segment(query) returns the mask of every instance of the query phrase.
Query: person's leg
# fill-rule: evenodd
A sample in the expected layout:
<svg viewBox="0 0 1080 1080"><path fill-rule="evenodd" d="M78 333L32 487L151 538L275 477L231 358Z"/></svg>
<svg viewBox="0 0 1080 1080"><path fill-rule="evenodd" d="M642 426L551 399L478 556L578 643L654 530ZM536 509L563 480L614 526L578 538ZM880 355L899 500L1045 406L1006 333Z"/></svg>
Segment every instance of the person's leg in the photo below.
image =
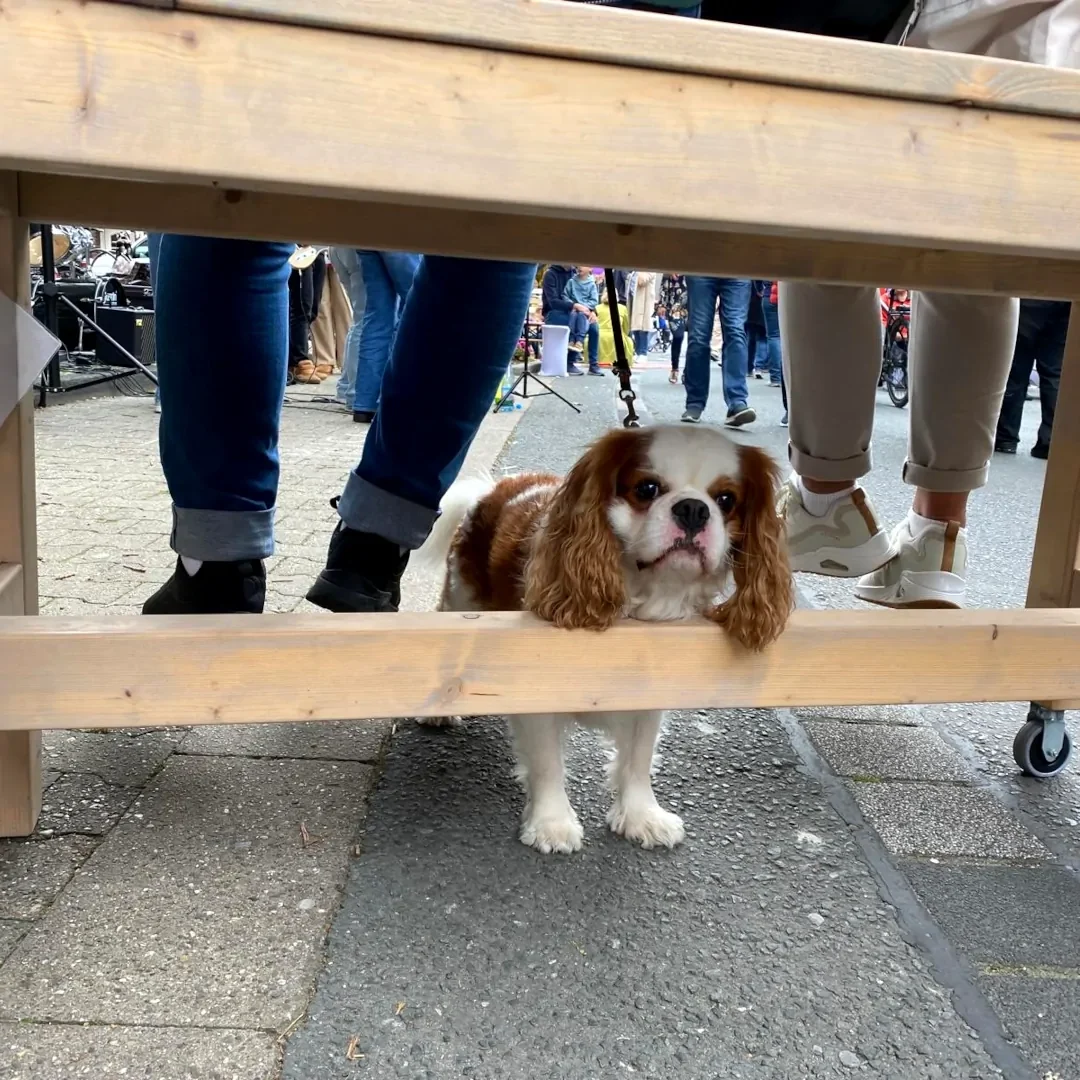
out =
<svg viewBox="0 0 1080 1080"><path fill-rule="evenodd" d="M419 265L420 257L414 253L396 252L383 252L380 256L399 299L400 305L398 312L399 316L404 307L414 278Z"/></svg>
<svg viewBox="0 0 1080 1080"><path fill-rule="evenodd" d="M588 318L580 311L571 311L569 315L569 339L572 350L576 353L580 353L588 328Z"/></svg>
<svg viewBox="0 0 1080 1080"><path fill-rule="evenodd" d="M871 469L870 444L882 350L882 332L878 294L876 288L781 282L779 289L779 311L785 398L790 390L789 457L795 473L784 487L783 509L793 570L854 578L878 568L896 552L857 480Z"/></svg>
<svg viewBox="0 0 1080 1080"><path fill-rule="evenodd" d="M600 328L598 319L589 322L587 330L589 375L602 375L603 372L599 364L599 354Z"/></svg>
<svg viewBox="0 0 1080 1080"><path fill-rule="evenodd" d="M278 431L288 358L290 245L168 235L162 237L155 272L155 326L162 412L159 436L162 465L173 502L172 548L180 555L174 576L143 605L146 614L262 610L266 582L260 560L273 553L273 522L279 470ZM211 356L226 355L244 387L243 408L196 377Z"/></svg>
<svg viewBox="0 0 1080 1080"><path fill-rule="evenodd" d="M740 426L756 419L756 414L748 405L747 366L748 362L746 320L751 294L751 282L747 279L720 279L718 288L722 342L723 390L728 409L727 421L730 426Z"/></svg>
<svg viewBox="0 0 1080 1080"><path fill-rule="evenodd" d="M1020 310L1017 340L997 423L994 450L1001 453L1014 454L1018 446L1024 406L1033 365L1035 360L1038 331L1038 320L1031 308L1023 301Z"/></svg>
<svg viewBox="0 0 1080 1080"><path fill-rule="evenodd" d="M861 580L856 591L861 598L888 606L962 607L965 595L967 554L966 511L969 493L986 482L1001 403L1016 344L1019 302L1013 298L936 293L914 293L909 348L910 444L903 480L916 488L911 512L892 534L898 554L886 565Z"/></svg>
<svg viewBox="0 0 1080 1080"><path fill-rule="evenodd" d="M361 249L358 253L365 284L367 297L361 329L354 400L354 418L365 422L370 421L378 406L382 379L393 341L398 305L398 294L380 253Z"/></svg>
<svg viewBox="0 0 1080 1080"><path fill-rule="evenodd" d="M327 566L307 596L312 602L332 610L396 610L400 597L399 583L409 551L422 545L437 517L440 500L456 477L470 445L490 405L518 341L535 277L536 265L425 256L414 279L383 380L381 405L365 442L362 459L350 476L338 506L341 523L331 539ZM444 337L444 327L457 323L474 328L473 334ZM444 376L448 369L456 374L449 382Z"/></svg>
<svg viewBox="0 0 1080 1080"><path fill-rule="evenodd" d="M770 300L767 293L762 302L763 312L765 320L767 349L767 365L770 377L770 385L777 386L782 386L782 348L779 321L778 306Z"/></svg>
<svg viewBox="0 0 1080 1080"><path fill-rule="evenodd" d="M1043 316L1043 324L1036 356L1037 369L1039 373L1039 387L1041 410L1041 422L1036 442L1032 450L1032 455L1039 458L1048 458L1064 354L1069 323L1070 303L1060 301L1047 301Z"/></svg>
<svg viewBox="0 0 1080 1080"><path fill-rule="evenodd" d="M697 422L707 405L710 386L710 345L715 318L719 279L711 277L687 276L688 306L687 332L688 339L684 378L686 393L685 410L682 419L689 422Z"/></svg>
<svg viewBox="0 0 1080 1080"><path fill-rule="evenodd" d="M367 301L367 295L359 255L356 249L341 247L332 250L332 257L348 296L352 309L352 321L346 337L344 361L335 396L351 412L354 407L357 371L363 320Z"/></svg>
<svg viewBox="0 0 1080 1080"><path fill-rule="evenodd" d="M679 368L685 332L683 325L681 324L672 328L671 350L670 354L671 362L671 372L669 377L669 381L674 384L679 382Z"/></svg>

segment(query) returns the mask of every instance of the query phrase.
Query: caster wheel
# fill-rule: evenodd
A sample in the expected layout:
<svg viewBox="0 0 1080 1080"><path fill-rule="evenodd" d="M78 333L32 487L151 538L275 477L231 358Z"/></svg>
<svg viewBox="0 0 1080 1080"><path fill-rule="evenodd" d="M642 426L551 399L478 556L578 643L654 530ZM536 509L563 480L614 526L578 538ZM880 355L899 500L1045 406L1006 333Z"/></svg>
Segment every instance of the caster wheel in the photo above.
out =
<svg viewBox="0 0 1080 1080"><path fill-rule="evenodd" d="M1059 754L1052 761L1048 761L1043 753L1042 746L1043 724L1039 721L1029 720L1019 730L1014 740L1013 748L1014 758L1019 768L1027 775L1040 779L1049 779L1058 775L1066 765L1071 752L1071 742L1066 732Z"/></svg>

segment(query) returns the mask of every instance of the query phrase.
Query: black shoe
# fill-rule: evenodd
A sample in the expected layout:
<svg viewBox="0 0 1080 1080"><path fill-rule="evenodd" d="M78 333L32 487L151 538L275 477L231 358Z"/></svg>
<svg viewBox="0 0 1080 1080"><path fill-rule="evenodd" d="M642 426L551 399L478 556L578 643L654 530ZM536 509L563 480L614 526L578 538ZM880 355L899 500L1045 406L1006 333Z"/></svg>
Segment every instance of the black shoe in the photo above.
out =
<svg viewBox="0 0 1080 1080"><path fill-rule="evenodd" d="M266 583L265 569L262 560L247 560L231 562L204 562L195 575L189 575L178 557L174 575L143 604L142 612L147 615L188 614L263 613Z"/></svg>
<svg viewBox="0 0 1080 1080"><path fill-rule="evenodd" d="M567 376L583 376L585 373L577 365L570 363L567 367Z"/></svg>
<svg viewBox="0 0 1080 1080"><path fill-rule="evenodd" d="M694 424L701 423L702 410L688 407L681 416L681 422Z"/></svg>
<svg viewBox="0 0 1080 1080"><path fill-rule="evenodd" d="M1017 451L1017 443L1013 442L995 441L994 448L994 452L1004 454L1015 455Z"/></svg>
<svg viewBox="0 0 1080 1080"><path fill-rule="evenodd" d="M401 601L400 582L408 561L409 552L402 553L398 545L375 534L349 529L340 521L330 540L326 566L307 594L307 599L315 605L334 612L397 612Z"/></svg>
<svg viewBox="0 0 1080 1080"><path fill-rule="evenodd" d="M590 367L587 373L591 376L595 376L602 377L606 374L601 368L597 367Z"/></svg>
<svg viewBox="0 0 1080 1080"><path fill-rule="evenodd" d="M353 412L353 419L354 423L369 424L375 419L375 411L358 410Z"/></svg>
<svg viewBox="0 0 1080 1080"><path fill-rule="evenodd" d="M1031 448L1031 457L1041 460L1047 460L1049 456L1050 446L1044 443L1038 442Z"/></svg>
<svg viewBox="0 0 1080 1080"><path fill-rule="evenodd" d="M757 419L755 410L747 405L735 406L729 409L725 421L725 425L729 427L740 427L753 422Z"/></svg>

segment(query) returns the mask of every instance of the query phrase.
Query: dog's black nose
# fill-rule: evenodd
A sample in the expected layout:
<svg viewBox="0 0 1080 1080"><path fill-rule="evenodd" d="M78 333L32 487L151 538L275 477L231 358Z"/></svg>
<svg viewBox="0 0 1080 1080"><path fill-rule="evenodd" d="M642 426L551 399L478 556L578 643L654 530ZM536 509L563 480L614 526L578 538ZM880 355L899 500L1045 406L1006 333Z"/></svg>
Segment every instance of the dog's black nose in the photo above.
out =
<svg viewBox="0 0 1080 1080"><path fill-rule="evenodd" d="M671 513L674 519L684 530L687 537L691 537L702 530L708 523L710 516L709 506L704 501L694 498L685 498L675 502L671 508Z"/></svg>

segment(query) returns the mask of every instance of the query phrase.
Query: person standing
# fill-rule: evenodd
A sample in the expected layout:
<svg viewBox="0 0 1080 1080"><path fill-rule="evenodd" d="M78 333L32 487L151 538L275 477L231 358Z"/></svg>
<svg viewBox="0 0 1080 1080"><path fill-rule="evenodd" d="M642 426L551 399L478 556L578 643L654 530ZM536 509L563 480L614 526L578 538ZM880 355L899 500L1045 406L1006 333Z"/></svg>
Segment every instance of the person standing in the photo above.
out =
<svg viewBox="0 0 1080 1080"><path fill-rule="evenodd" d="M1038 372L1042 418L1035 444L1030 452L1034 458L1048 459L1071 305L1065 301L1022 299L1020 303L1018 335L997 425L994 449L998 453L1015 454L1018 446L1024 404L1033 364Z"/></svg>
<svg viewBox="0 0 1080 1080"><path fill-rule="evenodd" d="M710 382L710 344L718 303L722 335L723 392L727 410L725 424L731 427L741 427L756 420L756 412L748 405L747 369L748 359L746 323L750 300L751 284L749 280L688 275L687 282L689 305L689 339L685 369L686 405L681 420L688 423L699 423L708 401Z"/></svg>
<svg viewBox="0 0 1080 1080"><path fill-rule="evenodd" d="M352 320L346 337L340 375L335 392L335 400L346 408L350 413L354 411L357 373L362 327L367 301L367 294L360 262L360 254L357 249L348 247L335 247L330 250L330 260L337 272L351 304Z"/></svg>
<svg viewBox="0 0 1080 1080"><path fill-rule="evenodd" d="M748 361L748 374L761 380L768 369L768 355L766 326L763 311L763 301L770 282L759 280L752 280L750 301L746 326Z"/></svg>
<svg viewBox="0 0 1080 1080"><path fill-rule="evenodd" d="M679 381L679 367L685 335L687 296L685 275L665 274L662 279L660 291L661 302L668 312L671 337L670 357L671 361L671 371L669 375L669 382L676 385Z"/></svg>
<svg viewBox="0 0 1080 1080"><path fill-rule="evenodd" d="M657 275L650 271L636 271L636 282L631 301L630 327L635 347L635 357L646 358L648 353L649 335L653 327L652 321L657 295Z"/></svg>
<svg viewBox="0 0 1080 1080"><path fill-rule="evenodd" d="M783 413L780 423L782 427L788 426L788 406L786 388L783 375L782 349L779 319L778 294L778 282L765 283L768 287L762 299L762 308L766 326L770 377L770 386L779 387L782 395Z"/></svg>
<svg viewBox="0 0 1080 1080"><path fill-rule="evenodd" d="M419 256L409 253L360 250L358 253L367 294L359 347L353 417L356 423L372 423L379 404L383 375L390 355L399 318L404 308L419 261Z"/></svg>

